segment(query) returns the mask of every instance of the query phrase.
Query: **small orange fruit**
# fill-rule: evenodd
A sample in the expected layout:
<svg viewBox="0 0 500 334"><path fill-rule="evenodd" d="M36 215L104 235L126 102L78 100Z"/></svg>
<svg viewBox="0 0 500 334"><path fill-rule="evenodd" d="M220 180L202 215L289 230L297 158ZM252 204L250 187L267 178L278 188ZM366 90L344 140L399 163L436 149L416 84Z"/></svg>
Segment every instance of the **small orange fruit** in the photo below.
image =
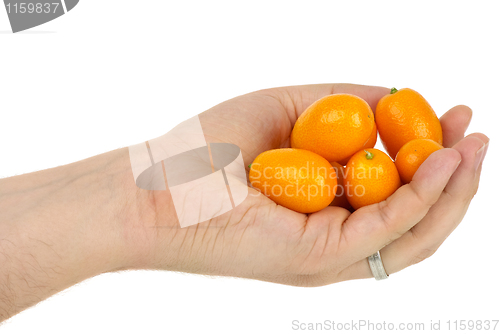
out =
<svg viewBox="0 0 500 334"><path fill-rule="evenodd" d="M395 163L402 181L405 183L411 182L413 176L421 164L434 152L444 147L431 139L414 139L403 145L397 154L395 161Z"/></svg>
<svg viewBox="0 0 500 334"><path fill-rule="evenodd" d="M427 101L417 92L411 89L407 88L399 90L393 88L390 94L385 96L380 99L376 108L376 122L380 137L383 144L390 156L394 159L397 153L402 146L411 140L421 138L431 139L442 145L442 130L440 122L434 111Z"/></svg>
<svg viewBox="0 0 500 334"><path fill-rule="evenodd" d="M266 151L258 155L250 167L249 178L252 186L260 191L278 204L295 211L302 213L309 213L318 211L328 206L335 197L337 185L337 177L334 169L328 161L317 154L306 150L289 148Z"/></svg>
<svg viewBox="0 0 500 334"><path fill-rule="evenodd" d="M330 206L335 206L342 207L349 210L351 209L351 206L347 199L347 196L343 185L345 173L345 167L340 164L336 162L331 162L331 164L334 169L337 176L337 188L335 197Z"/></svg>
<svg viewBox="0 0 500 334"><path fill-rule="evenodd" d="M376 124L374 124L374 127L367 142L366 143L363 147L362 149L370 148L374 148L376 144L377 140L377 133L378 135ZM344 166L345 166L350 158L349 156L348 158L344 159L341 161L339 161L340 164Z"/></svg>
<svg viewBox="0 0 500 334"><path fill-rule="evenodd" d="M380 202L386 199L396 191L400 187L401 183L397 168L389 156L380 150L371 148L359 151L351 157L346 166L346 173L344 181L344 190L346 191L348 200L354 209L357 209L364 206Z"/></svg>
<svg viewBox="0 0 500 334"><path fill-rule="evenodd" d="M291 134L291 147L296 148L309 150L320 155L329 161L340 161L352 155L363 147L369 138L374 126L374 115L368 103L359 97L349 94L333 94L322 98L316 101L305 110L297 120Z"/></svg>

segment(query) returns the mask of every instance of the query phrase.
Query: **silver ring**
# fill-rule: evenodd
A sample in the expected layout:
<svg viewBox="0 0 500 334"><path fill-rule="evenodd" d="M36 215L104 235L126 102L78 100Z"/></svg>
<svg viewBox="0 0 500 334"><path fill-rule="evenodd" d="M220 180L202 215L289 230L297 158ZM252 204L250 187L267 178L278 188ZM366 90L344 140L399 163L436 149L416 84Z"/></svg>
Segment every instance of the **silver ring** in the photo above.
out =
<svg viewBox="0 0 500 334"><path fill-rule="evenodd" d="M368 261L373 275L376 280L380 280L385 279L389 277L386 272L382 261L381 256L379 251L368 257Z"/></svg>

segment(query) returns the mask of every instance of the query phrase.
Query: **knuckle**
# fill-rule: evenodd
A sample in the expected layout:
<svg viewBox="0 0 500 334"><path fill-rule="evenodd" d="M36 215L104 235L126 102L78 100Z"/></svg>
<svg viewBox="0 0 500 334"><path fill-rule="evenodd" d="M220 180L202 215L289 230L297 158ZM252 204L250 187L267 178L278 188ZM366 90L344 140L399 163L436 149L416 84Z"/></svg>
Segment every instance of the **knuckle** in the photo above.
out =
<svg viewBox="0 0 500 334"><path fill-rule="evenodd" d="M384 201L379 203L379 210L378 210L380 217L381 220L385 226L387 230L391 231L396 220L395 213L392 211L387 203L387 201Z"/></svg>
<svg viewBox="0 0 500 334"><path fill-rule="evenodd" d="M420 190L415 187L414 183L409 183L410 186L413 192L414 197L416 201L415 205L416 204L417 204L421 206L427 207L427 208L431 206L436 202L437 198L438 197L430 199L423 196Z"/></svg>
<svg viewBox="0 0 500 334"><path fill-rule="evenodd" d="M386 202L382 202L378 205L380 205L380 211L379 209L380 218L389 236L388 241L386 245L391 243L402 236L406 232L395 229L399 221L395 214L389 207Z"/></svg>

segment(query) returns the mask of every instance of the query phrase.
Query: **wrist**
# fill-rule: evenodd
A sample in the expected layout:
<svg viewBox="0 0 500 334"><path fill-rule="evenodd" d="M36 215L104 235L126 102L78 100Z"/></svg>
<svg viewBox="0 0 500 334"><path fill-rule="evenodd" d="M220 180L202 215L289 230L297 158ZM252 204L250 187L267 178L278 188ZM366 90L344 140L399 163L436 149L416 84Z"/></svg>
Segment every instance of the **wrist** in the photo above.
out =
<svg viewBox="0 0 500 334"><path fill-rule="evenodd" d="M128 148L122 148L77 163L75 167L75 177L78 181L74 183L74 192L83 194L76 204L83 202L89 204L82 207L87 217L80 222L85 225L87 240L92 249L87 249L89 259L95 262L96 267L95 274L106 272L133 269L149 269L154 267L153 263L158 255L157 245L158 227L164 227L164 233L178 226L169 191L153 191L141 189L136 186L132 173ZM164 259L170 252L165 247L160 254Z"/></svg>
<svg viewBox="0 0 500 334"><path fill-rule="evenodd" d="M154 191L142 189L136 186L132 172L128 148L122 148L66 166L73 169L70 177L76 180L73 184L70 192L82 194L74 201L73 206L80 207L85 217L75 224L85 226L86 244L91 248L84 250L89 260L94 262L94 275L105 272L134 269L177 269L177 252L173 252L172 248L177 247L183 231L179 225L169 190Z"/></svg>
<svg viewBox="0 0 500 334"><path fill-rule="evenodd" d="M130 158L128 149L124 149L116 155L112 174L116 175L114 187L123 195L116 199L117 212L121 212L117 218L119 236L116 249L118 250L114 268L109 271L133 269L165 269L177 270L178 253L174 251L182 237L183 231L180 227L169 190L148 190L142 189L136 185L131 168Z"/></svg>
<svg viewBox="0 0 500 334"><path fill-rule="evenodd" d="M0 301L0 321L74 284L103 272L117 270L126 264L123 250L125 245L122 236L121 221L126 214L124 207L127 201L127 194L121 190L119 186L126 170L124 162L126 155L124 150L118 150L68 165L0 180L0 248L0 293L3 297Z"/></svg>
<svg viewBox="0 0 500 334"><path fill-rule="evenodd" d="M39 240L57 248L53 250L65 259L76 264L89 260L85 265L89 274L118 269L126 263L126 256L123 251L126 243L123 228L124 222L131 219L128 208L133 201L126 183L127 166L126 161L126 150L122 149L63 166L0 180L0 211L4 213L0 218L0 230L15 237L20 246L30 246L29 240Z"/></svg>
<svg viewBox="0 0 500 334"><path fill-rule="evenodd" d="M156 192L139 189L134 183L127 147L67 165L0 180L0 269L0 296L0 321L70 286L101 273L128 269L155 268L154 262L160 258L164 269L170 269L170 253L164 243L162 248L157 243L158 234L166 235L158 231L158 221L164 227L175 226L167 235L176 235L178 226L174 211L168 208L173 204L168 198L168 191ZM165 227L162 232L170 230Z"/></svg>

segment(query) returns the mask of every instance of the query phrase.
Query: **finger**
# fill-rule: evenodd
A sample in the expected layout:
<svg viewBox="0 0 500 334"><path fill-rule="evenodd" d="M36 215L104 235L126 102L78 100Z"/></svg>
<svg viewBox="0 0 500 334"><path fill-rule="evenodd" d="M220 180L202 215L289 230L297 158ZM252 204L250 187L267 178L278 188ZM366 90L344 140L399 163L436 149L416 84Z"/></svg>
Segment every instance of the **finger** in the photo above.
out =
<svg viewBox="0 0 500 334"><path fill-rule="evenodd" d="M404 268L417 263L432 255L459 224L462 220L477 189L480 173L476 171L476 163L480 163L484 158L485 146L488 142L487 136L474 134L469 136L453 147L462 155L462 161L437 202L429 211L427 215L407 233L381 251L386 269L391 272L396 272Z"/></svg>
<svg viewBox="0 0 500 334"><path fill-rule="evenodd" d="M364 259L400 237L422 219L431 207L439 198L449 179L461 161L460 153L453 149L446 148L435 152L422 164L415 174L412 182L401 187L385 201L358 209L347 219L342 228L342 236L340 240L339 250L353 261Z"/></svg>
<svg viewBox="0 0 500 334"><path fill-rule="evenodd" d="M448 194L464 199L465 197L474 195L465 190L471 190L465 187L471 186L470 182L476 177L476 162L479 163L484 157L485 152L489 143L489 138L485 135L481 133L474 133L469 135L463 140L456 144L453 148L459 150L463 160L464 158L466 163L457 170L457 175L455 175L445 189Z"/></svg>
<svg viewBox="0 0 500 334"><path fill-rule="evenodd" d="M349 84L316 84L312 85L308 85L281 87L263 90L254 93L269 94L278 99L284 107L293 125L296 120L308 106L317 100L328 95L340 93L345 93L355 95L365 100L370 106L375 113L376 106L381 97L390 93L390 89L384 87Z"/></svg>
<svg viewBox="0 0 500 334"><path fill-rule="evenodd" d="M445 188L439 199L424 218L405 234L380 251L384 266L388 274L396 272L419 262L432 255L462 220L479 183L481 164L488 148L489 138L482 134L472 134L452 147L460 153L462 161ZM372 277L367 261L359 261L343 272L343 279L361 278Z"/></svg>
<svg viewBox="0 0 500 334"><path fill-rule="evenodd" d="M440 119L441 124L443 133L443 147L451 147L457 143L460 140L464 138L464 134L468 127L470 123L472 116L472 110L468 107L463 105L459 105L454 107L444 114Z"/></svg>

